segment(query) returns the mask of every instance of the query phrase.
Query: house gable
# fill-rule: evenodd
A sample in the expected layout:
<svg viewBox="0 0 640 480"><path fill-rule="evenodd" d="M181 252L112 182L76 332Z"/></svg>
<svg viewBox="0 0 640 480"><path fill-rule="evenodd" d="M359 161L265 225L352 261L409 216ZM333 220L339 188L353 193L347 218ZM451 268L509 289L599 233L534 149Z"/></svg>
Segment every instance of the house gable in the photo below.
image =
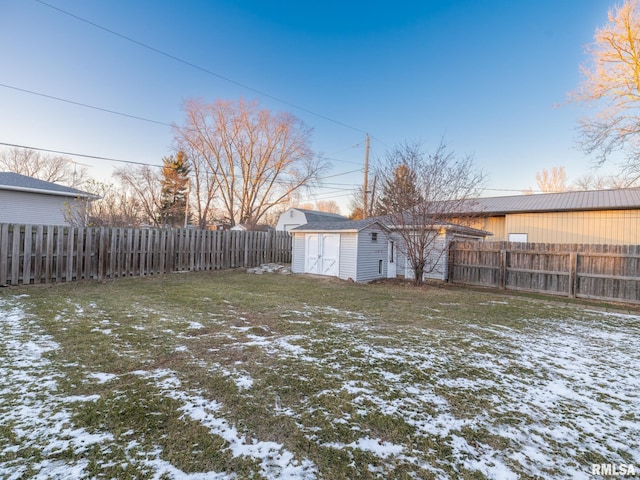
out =
<svg viewBox="0 0 640 480"><path fill-rule="evenodd" d="M341 215L325 212L304 209L296 208L291 208L280 215L276 228L276 230L283 231L289 231L299 226L311 223L328 222L349 221L349 219Z"/></svg>

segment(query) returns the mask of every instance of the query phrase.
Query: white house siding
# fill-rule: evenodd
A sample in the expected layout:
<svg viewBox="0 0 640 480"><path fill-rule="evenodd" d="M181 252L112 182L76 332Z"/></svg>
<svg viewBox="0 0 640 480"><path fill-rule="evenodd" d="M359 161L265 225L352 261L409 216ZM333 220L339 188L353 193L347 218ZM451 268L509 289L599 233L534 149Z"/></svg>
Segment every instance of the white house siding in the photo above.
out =
<svg viewBox="0 0 640 480"><path fill-rule="evenodd" d="M340 267L339 278L345 280L352 279L356 282L358 249L358 233L340 233L340 258L339 256Z"/></svg>
<svg viewBox="0 0 640 480"><path fill-rule="evenodd" d="M64 213L65 205L73 202L75 198L52 195L16 191L0 190L0 223L40 224L51 225L67 225Z"/></svg>
<svg viewBox="0 0 640 480"><path fill-rule="evenodd" d="M292 209L280 215L276 228L277 231L288 231L298 226L306 224L307 220L305 215L303 212L293 209Z"/></svg>
<svg viewBox="0 0 640 480"><path fill-rule="evenodd" d="M305 263L305 237L304 233L296 233L292 240L292 258L291 271L294 273L304 273Z"/></svg>
<svg viewBox="0 0 640 480"><path fill-rule="evenodd" d="M388 254L388 237L387 233L376 225L371 226L371 227L361 230L358 235L357 263L357 276L354 280L358 282L368 282L377 279L386 278L387 274ZM377 233L377 241L372 241L372 233Z"/></svg>

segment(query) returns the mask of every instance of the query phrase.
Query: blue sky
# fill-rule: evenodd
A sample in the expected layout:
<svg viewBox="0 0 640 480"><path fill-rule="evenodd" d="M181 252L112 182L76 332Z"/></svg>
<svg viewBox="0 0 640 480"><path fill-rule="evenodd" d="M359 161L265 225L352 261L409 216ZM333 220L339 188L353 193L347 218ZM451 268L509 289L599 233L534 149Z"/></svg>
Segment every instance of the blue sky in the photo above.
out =
<svg viewBox="0 0 640 480"><path fill-rule="evenodd" d="M535 186L535 172L562 165L572 180L590 171L590 159L576 147L576 120L585 110L565 103L567 95L580 81L579 66L586 61L584 47L592 41L595 28L604 24L612 2L601 0L491 0L367 2L331 1L327 2L231 0L192 1L136 0L42 0L49 4L268 95L266 96L146 49L33 0L0 0L0 84L19 88L167 123L182 122L181 103L187 98L258 99L263 107L293 113L314 129L313 149L333 159L329 176L362 168L365 131L371 135L371 163L384 156L386 149L406 140L423 142L426 150L434 150L443 135L456 153L473 155L477 166L488 174L487 195L501 195ZM172 128L72 105L0 86L0 142L156 164L172 152ZM327 188L316 191L316 199L333 199L345 206L354 184L363 182L361 172L327 178ZM78 158L96 178L107 179L115 163ZM272 97L303 108L299 110Z"/></svg>

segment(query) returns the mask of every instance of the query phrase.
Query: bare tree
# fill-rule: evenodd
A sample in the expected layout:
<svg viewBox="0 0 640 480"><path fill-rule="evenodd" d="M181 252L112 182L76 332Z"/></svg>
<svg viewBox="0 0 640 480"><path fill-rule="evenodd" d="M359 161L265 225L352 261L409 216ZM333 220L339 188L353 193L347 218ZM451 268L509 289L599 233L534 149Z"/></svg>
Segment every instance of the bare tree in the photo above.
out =
<svg viewBox="0 0 640 480"><path fill-rule="evenodd" d="M221 218L216 217L224 217L224 214L217 215L217 210L215 204L215 199L219 188L216 181L216 177L210 166L206 156L206 146L200 142L188 143L183 141L182 148L186 149L185 153L189 159L191 170L190 181L191 179L189 200L190 210L194 215L197 226L201 229L205 229L209 223L213 223Z"/></svg>
<svg viewBox="0 0 640 480"><path fill-rule="evenodd" d="M338 204L333 200L319 200L314 203L316 204L307 203L300 205L299 208L329 213L340 214L340 208Z"/></svg>
<svg viewBox="0 0 640 480"><path fill-rule="evenodd" d="M0 154L0 171L8 171L50 182L76 188L80 187L88 178L87 168L77 165L70 157L60 156L46 155L31 149L17 148L5 149Z"/></svg>
<svg viewBox="0 0 640 480"><path fill-rule="evenodd" d="M593 117L583 118L580 123L582 133L581 144L587 153L595 153L599 164L604 163L613 151L626 150L628 155L627 170L631 173L635 172L635 179L640 175L640 166L638 161L640 150L640 54L640 0L626 0L623 4L610 10L608 14L608 23L603 27L596 30L593 43L587 50L591 60L590 64L582 67L584 79L578 90L572 94L572 99L596 105L598 109Z"/></svg>
<svg viewBox="0 0 640 480"><path fill-rule="evenodd" d="M140 204L126 187L92 180L83 184L82 189L98 198L93 199L79 198L66 205L65 218L71 225L82 226L138 227L147 219Z"/></svg>
<svg viewBox="0 0 640 480"><path fill-rule="evenodd" d="M536 181L538 188L538 190L544 193L557 193L566 191L570 189L566 172L564 167L552 167L551 171L544 169L540 172L536 172ZM530 188L522 192L526 194L532 194L533 190Z"/></svg>
<svg viewBox="0 0 640 480"><path fill-rule="evenodd" d="M387 154L386 159L377 175L390 186L399 184L393 181L395 174L401 165L414 181L415 188L403 190L413 197L402 199L402 188L395 192L388 191L396 198L397 208L387 214L384 218L385 223L400 236L399 249L406 257L413 271L414 281L417 285L421 285L425 274L433 272L439 260L446 252L441 242L440 231L443 226L455 219L456 223L463 225L471 220L473 208L471 208L472 199L479 196L484 179L484 174L474 168L473 159L469 155L459 159L453 151L449 151L445 143L441 142L433 154L424 154L421 145L405 143ZM420 201L416 201L415 194Z"/></svg>
<svg viewBox="0 0 640 480"><path fill-rule="evenodd" d="M154 170L149 166L146 165L135 168L120 168L115 171L114 176L119 180L121 184L129 193L130 198L134 200L140 207L143 217L142 222L156 226L160 226L159 216L158 213L161 209L162 203L161 175L159 169Z"/></svg>
<svg viewBox="0 0 640 480"><path fill-rule="evenodd" d="M267 110L260 110L256 102L218 100L214 103L206 103L196 100L188 100L183 106L186 116L184 126L174 126L176 146L188 154L194 165L206 168L215 191L209 188L207 193L215 194L215 198L207 200L225 212L226 220L233 225L240 223L258 224L271 209L289 201L295 192L312 184L325 165L310 149L311 131L292 115L287 113L274 114Z"/></svg>
<svg viewBox="0 0 640 480"><path fill-rule="evenodd" d="M627 188L632 187L640 182L637 178L635 180L627 175L622 174L613 176L607 176L592 174L585 174L572 183L568 183L568 179L566 175L564 167L553 167L550 172L545 169L536 173L536 180L539 191L546 193L556 193L570 191L578 191ZM533 194L533 188L522 191L526 194Z"/></svg>
<svg viewBox="0 0 640 480"><path fill-rule="evenodd" d="M628 188L636 186L640 183L638 180L633 181L623 176L605 176L589 174L585 174L577 179L570 187L571 190L583 191L592 190L615 189Z"/></svg>

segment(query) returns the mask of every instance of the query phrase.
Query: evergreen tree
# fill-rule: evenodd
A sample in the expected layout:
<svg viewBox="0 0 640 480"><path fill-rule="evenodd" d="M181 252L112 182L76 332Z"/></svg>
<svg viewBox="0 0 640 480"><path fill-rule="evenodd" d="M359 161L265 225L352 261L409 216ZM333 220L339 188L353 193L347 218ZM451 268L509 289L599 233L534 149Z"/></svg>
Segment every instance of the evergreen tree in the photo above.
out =
<svg viewBox="0 0 640 480"><path fill-rule="evenodd" d="M416 174L404 163L394 167L392 178L383 178L382 192L375 204L375 216L381 216L396 213L402 213L421 201L421 196L416 185Z"/></svg>
<svg viewBox="0 0 640 480"><path fill-rule="evenodd" d="M180 150L176 155L163 158L162 180L161 178L162 191L161 204L159 211L160 224L168 226L177 227L183 226L187 212L189 180L190 169L186 155Z"/></svg>

